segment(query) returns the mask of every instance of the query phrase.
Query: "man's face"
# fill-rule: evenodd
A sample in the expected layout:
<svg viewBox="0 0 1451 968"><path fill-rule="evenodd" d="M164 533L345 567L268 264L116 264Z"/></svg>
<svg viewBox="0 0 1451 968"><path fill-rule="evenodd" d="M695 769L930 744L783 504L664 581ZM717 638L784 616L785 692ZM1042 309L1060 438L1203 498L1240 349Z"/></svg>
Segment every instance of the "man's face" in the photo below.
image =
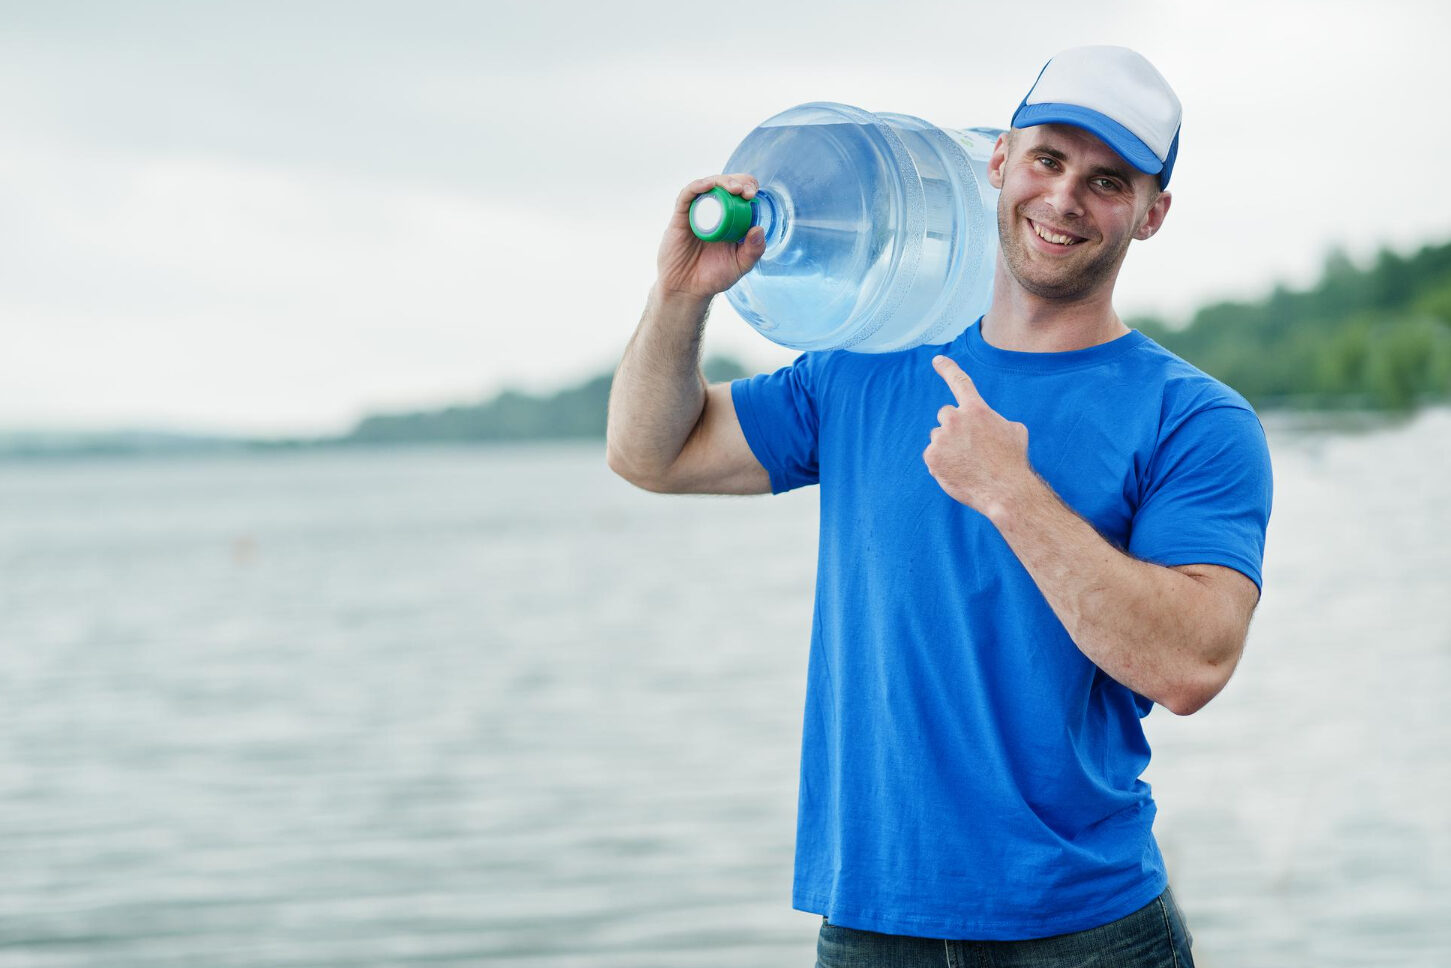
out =
<svg viewBox="0 0 1451 968"><path fill-rule="evenodd" d="M1005 267L1023 289L1044 299L1079 300L1113 285L1131 239L1146 239L1157 231L1169 207L1170 194L1158 191L1156 178L1135 169L1097 137L1078 127L1050 124L1021 129L1001 138L989 164L989 181L1001 190L998 208L999 235Z"/></svg>

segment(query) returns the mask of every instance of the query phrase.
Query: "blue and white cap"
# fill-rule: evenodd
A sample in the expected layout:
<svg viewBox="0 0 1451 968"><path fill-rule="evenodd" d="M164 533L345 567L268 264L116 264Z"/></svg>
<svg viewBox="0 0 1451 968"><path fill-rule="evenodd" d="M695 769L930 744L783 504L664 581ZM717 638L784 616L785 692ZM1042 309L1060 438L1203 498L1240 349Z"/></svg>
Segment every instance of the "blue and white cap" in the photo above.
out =
<svg viewBox="0 0 1451 968"><path fill-rule="evenodd" d="M1159 176L1160 188L1167 187L1177 154L1182 111L1180 101L1162 75L1143 56L1127 48L1112 46L1086 46L1060 52L1046 64L1032 88L1014 114L1010 126L1020 128L1049 123L1062 123L1077 126L1095 134L1138 170Z"/></svg>

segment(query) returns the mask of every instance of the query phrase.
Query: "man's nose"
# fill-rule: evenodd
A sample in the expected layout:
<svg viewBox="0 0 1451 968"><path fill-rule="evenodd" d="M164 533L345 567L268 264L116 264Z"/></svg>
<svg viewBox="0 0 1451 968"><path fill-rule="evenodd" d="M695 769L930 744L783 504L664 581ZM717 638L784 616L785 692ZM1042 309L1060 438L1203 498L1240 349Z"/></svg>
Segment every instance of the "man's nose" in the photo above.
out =
<svg viewBox="0 0 1451 968"><path fill-rule="evenodd" d="M1059 215L1066 218L1076 218L1083 214L1082 186L1073 178L1062 177L1054 180L1048 193L1046 199Z"/></svg>

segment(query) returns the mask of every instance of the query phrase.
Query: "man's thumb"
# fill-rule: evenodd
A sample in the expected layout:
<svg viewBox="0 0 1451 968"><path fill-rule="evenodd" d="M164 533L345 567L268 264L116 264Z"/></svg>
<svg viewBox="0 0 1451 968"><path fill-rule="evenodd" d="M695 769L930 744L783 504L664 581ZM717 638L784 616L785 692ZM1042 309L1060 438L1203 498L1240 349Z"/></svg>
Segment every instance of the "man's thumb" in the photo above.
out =
<svg viewBox="0 0 1451 968"><path fill-rule="evenodd" d="M748 271L763 255L765 248L765 229L760 226L752 226L739 244L738 253L738 262L743 272Z"/></svg>

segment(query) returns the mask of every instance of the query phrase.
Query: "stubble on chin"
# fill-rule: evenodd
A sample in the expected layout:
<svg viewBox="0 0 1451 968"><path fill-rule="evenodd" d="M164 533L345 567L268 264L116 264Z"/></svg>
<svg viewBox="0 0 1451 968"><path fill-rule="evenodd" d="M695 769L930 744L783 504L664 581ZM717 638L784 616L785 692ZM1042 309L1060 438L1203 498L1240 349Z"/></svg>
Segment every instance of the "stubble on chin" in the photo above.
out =
<svg viewBox="0 0 1451 968"><path fill-rule="evenodd" d="M999 208L998 221L1000 245L1007 269L1022 288L1038 298L1056 300L1072 300L1084 297L1098 289L1106 280L1112 278L1124 252L1105 250L1100 252L1094 257L1078 265L1062 265L1053 273L1053 267L1035 265L1025 244L1015 231L1018 225L1015 214Z"/></svg>

